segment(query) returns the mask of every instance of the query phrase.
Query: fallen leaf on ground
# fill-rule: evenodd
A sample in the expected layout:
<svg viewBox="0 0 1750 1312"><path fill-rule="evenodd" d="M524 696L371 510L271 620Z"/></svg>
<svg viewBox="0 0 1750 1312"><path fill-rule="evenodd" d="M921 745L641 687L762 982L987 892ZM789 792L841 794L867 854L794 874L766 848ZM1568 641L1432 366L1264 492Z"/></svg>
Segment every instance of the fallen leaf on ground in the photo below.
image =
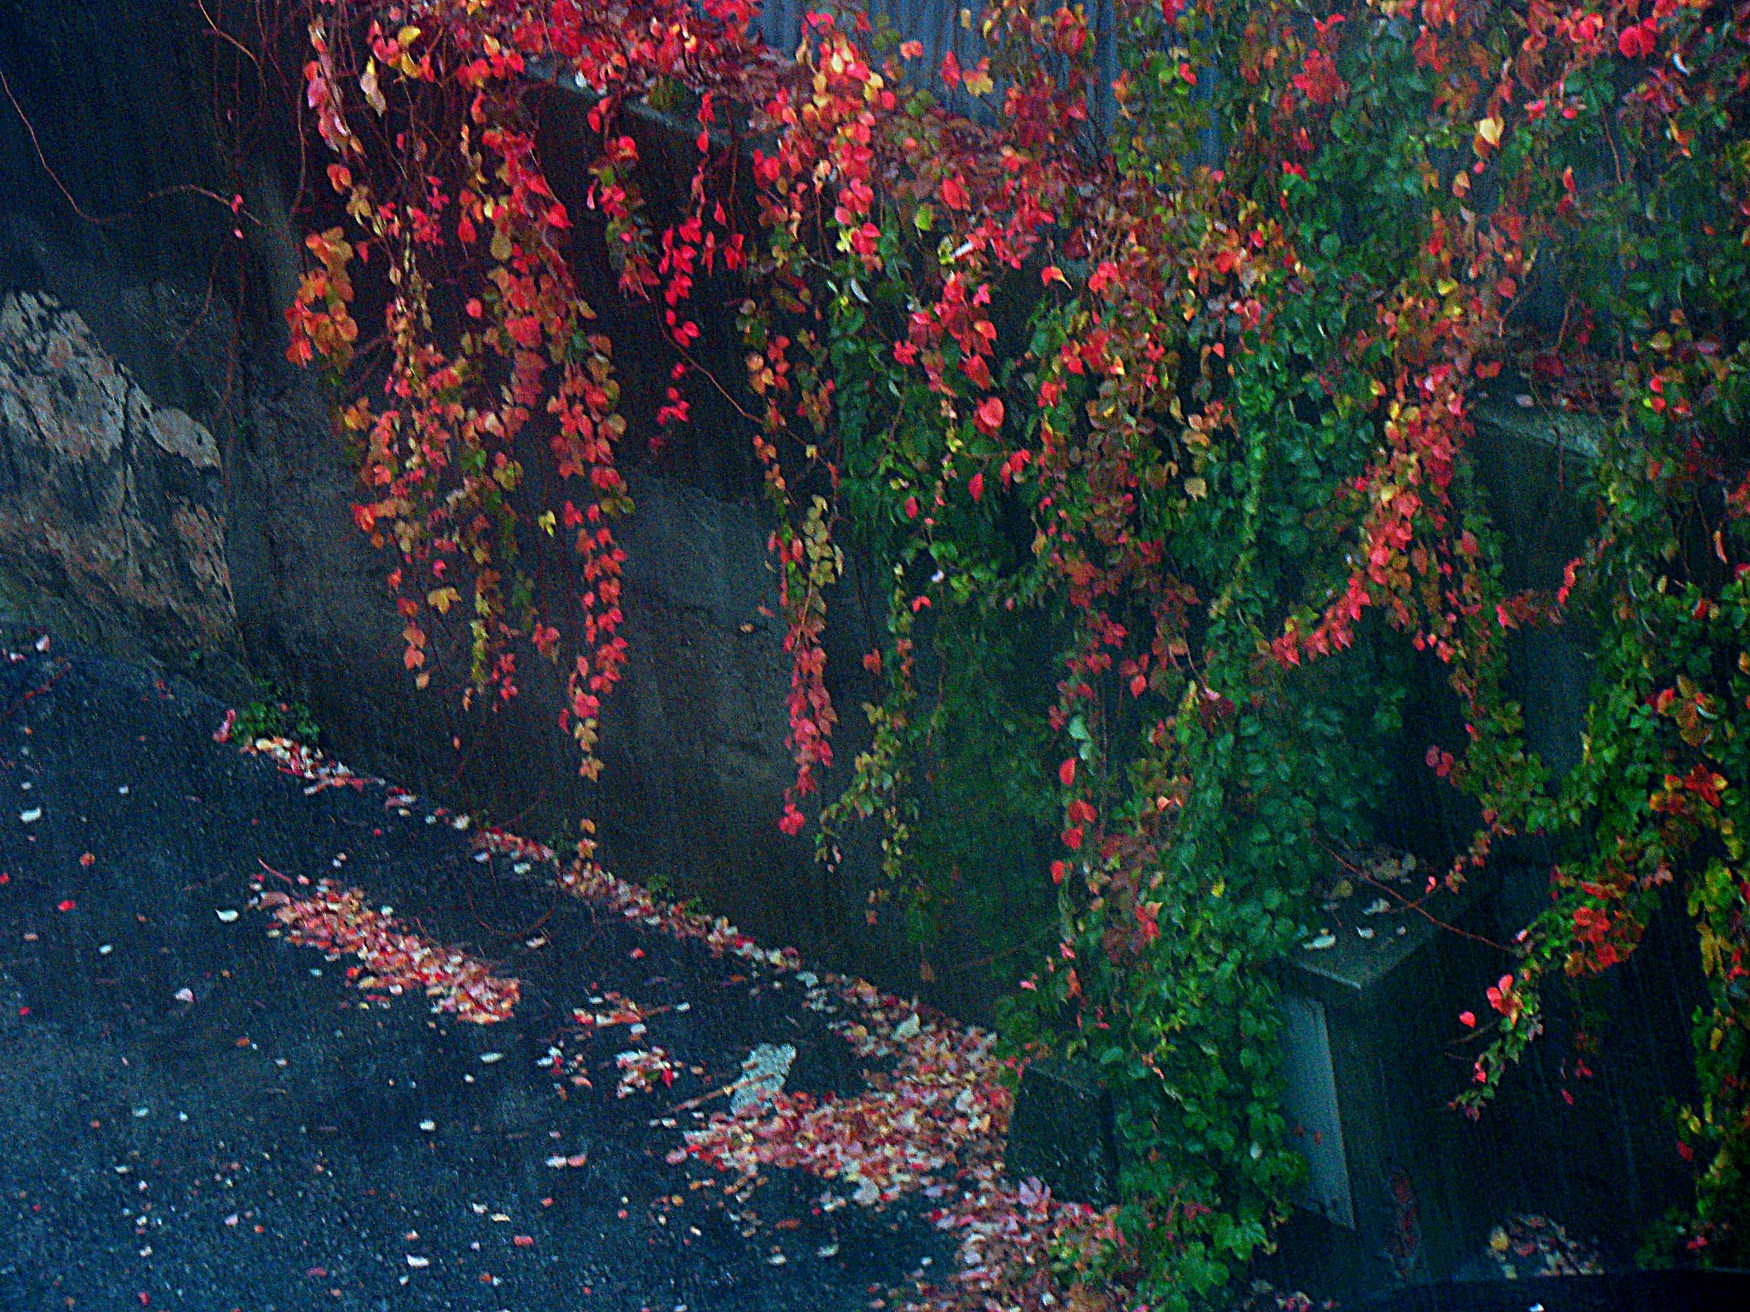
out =
<svg viewBox="0 0 1750 1312"><path fill-rule="evenodd" d="M421 989L433 1002L434 1011L454 1013L460 1020L484 1025L508 1019L520 998L520 981L496 977L485 963L402 930L390 914L369 907L364 891L323 880L316 884L314 897L295 900L277 891L260 895L258 905L274 908L273 915L286 929L286 939L294 945L316 947L333 960L346 953L358 956L365 972L354 980L359 988L385 989L392 997L407 989ZM482 1060L497 1060L497 1054L487 1054Z"/></svg>

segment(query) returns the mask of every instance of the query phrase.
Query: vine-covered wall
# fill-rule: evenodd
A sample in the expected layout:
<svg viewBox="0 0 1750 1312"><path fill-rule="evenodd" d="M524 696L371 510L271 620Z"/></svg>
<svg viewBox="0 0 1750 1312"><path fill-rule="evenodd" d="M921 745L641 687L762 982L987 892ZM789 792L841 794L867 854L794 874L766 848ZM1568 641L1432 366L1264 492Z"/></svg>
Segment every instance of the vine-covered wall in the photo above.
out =
<svg viewBox="0 0 1750 1312"><path fill-rule="evenodd" d="M696 885L854 953L863 927L912 933L916 984L951 997L951 969L1021 976L998 1013L1015 1067L1045 1052L1092 1065L1116 1095L1124 1202L1063 1252L1063 1274L1168 1307L1206 1301L1283 1236L1305 1168L1284 1109L1280 998L1297 973L1411 923L1438 924L1466 1002L1427 982L1406 992L1419 1037L1457 1067L1437 1141L1495 1117L1470 1143L1525 1144L1511 1124L1607 1086L1625 1125L1614 1136L1647 1213L1682 1202L1647 1239L1648 1260L1735 1261L1743 1246L1747 998L1741 709L1748 705L1745 410L1750 10L1710 0L1616 0L1584 5L1249 0L1115 4L1107 34L1081 8L1003 0L963 13L985 52L938 51L855 10L807 13L794 61L759 44L748 3L288 2L256 49L299 51L304 142L283 203L241 181L203 188L238 224L307 231L295 279L279 248L267 300L292 326L286 356L323 379L276 392L331 424L357 481L323 484L321 524L351 519L346 598L324 636L386 636L395 655L350 681L312 645L296 648L331 699L424 689L414 779L435 778L451 724L542 750L483 764L515 794L575 802L579 860L700 859ZM1626 991L1689 1015L1688 1081L1583 1083L1617 1060L1669 1065L1670 1014L1611 1049L1604 1002L1656 952L1668 969ZM1416 1269L1397 1172L1376 1148L1398 1226L1397 1275ZM260 378L282 378L261 306L249 298ZM1366 1098L1433 1095L1379 1074ZM257 483L266 523L293 492ZM1521 410L1563 439L1525 445Z"/></svg>
<svg viewBox="0 0 1750 1312"><path fill-rule="evenodd" d="M1546 864L1548 907L1509 869L1506 941L1448 925L1494 952L1503 972L1451 1024L1472 1076L1451 1103L1478 1117L1540 1035L1583 1078L1596 1058L1592 982L1623 965L1676 897L1697 927L1707 1000L1694 1019L1699 1098L1679 1112L1676 1155L1699 1163L1694 1202L1647 1251L1729 1259L1743 1185L1745 902L1737 829L1735 675L1713 644L1735 642L1743 401L1746 167L1736 127L1750 83L1750 13L1706 0L1619 0L1596 9L1406 1L1121 4L1105 42L1082 9L1010 0L976 15L987 53L969 65L858 11L808 13L793 64L749 36L755 8L730 0L694 9L651 1L628 27L618 8L340 5L313 21L307 91L351 223L311 234L291 354L351 386L367 322L388 387L345 408L365 488L359 527L387 547L413 682L425 684L433 635L469 583L472 695L514 701L527 655L561 664L584 777L600 777L603 705L623 676L624 415L613 347L566 251L600 242L624 298L656 308L673 354L658 443L715 395L748 424L772 508L795 772L777 827L816 838L829 868L860 835L879 834L882 872L925 937L950 905L989 904L1056 938L1001 1017L1016 1062L1048 1052L1092 1063L1117 1095L1125 1203L1074 1269L1177 1306L1211 1295L1272 1239L1305 1168L1284 1113L1276 964L1379 932L1341 917L1359 888L1381 894L1364 912L1454 920L1504 864ZM1521 404L1604 419L1586 482L1594 513L1557 578L1511 578L1475 439L1491 385ZM828 788L844 740L826 636L851 549L866 554L886 591L885 631L862 661L881 688L850 783ZM541 168L533 78L553 76L587 96L600 147L579 212ZM558 514L520 501L550 454L580 581L575 639L537 605L521 561ZM1419 853L1382 851L1405 731L1428 739L1424 767L1466 798ZM690 115L699 127L682 218L663 223L649 201L676 173L624 129L631 106ZM1573 709L1596 650L1581 745L1514 694L1551 668ZM713 329L733 296L743 369ZM1448 713L1417 699L1433 663ZM1210 132L1227 146L1220 168L1196 158ZM375 250L388 283L358 281ZM1095 76L1115 44L1122 73Z"/></svg>
<svg viewBox="0 0 1750 1312"><path fill-rule="evenodd" d="M353 526L354 481L320 381L286 363L284 309L296 291L303 212L323 199L298 186L309 160L296 123L305 33L288 18L277 46L287 80L265 90L251 62L208 32L198 9L179 0L119 0L72 9L44 0L0 13L0 70L19 106L0 103L0 300L18 293L40 312L6 301L0 442L9 454L0 482L0 618L176 669L242 706L263 696L257 677L311 705L325 745L348 761L546 839L570 835L586 813L601 821L605 859L628 878L669 882L753 931L968 1015L988 1015L993 990L982 966L920 980L918 951L894 917L871 929L864 916L873 863L854 858L835 874L772 824L789 776L783 687L787 679L756 459L728 418L679 433L661 454L634 450L627 474L641 512L626 532L629 674L608 715L603 785L592 793L579 782L568 741L553 730L563 688L535 677L517 706L465 715L455 694L410 697L379 557ZM118 396L115 433L91 433L106 462L100 475L56 449L33 405L45 395L62 404L73 427L108 421L63 392L63 383ZM661 401L660 322L630 312L611 321L627 351L628 413L650 419ZM865 697L867 627L848 598L835 638L835 686L848 705ZM208 435L218 462L189 461L154 440L143 418L164 408ZM589 154L564 104L551 123L556 172L583 174ZM262 42L253 7L208 5L232 35ZM566 585L555 560L548 597L561 609ZM130 442L119 420L136 410L143 441ZM67 496L108 479L115 497ZM71 354L55 346L65 315L76 340ZM605 264L599 302L614 315ZM214 563L206 581L193 570L205 553Z"/></svg>

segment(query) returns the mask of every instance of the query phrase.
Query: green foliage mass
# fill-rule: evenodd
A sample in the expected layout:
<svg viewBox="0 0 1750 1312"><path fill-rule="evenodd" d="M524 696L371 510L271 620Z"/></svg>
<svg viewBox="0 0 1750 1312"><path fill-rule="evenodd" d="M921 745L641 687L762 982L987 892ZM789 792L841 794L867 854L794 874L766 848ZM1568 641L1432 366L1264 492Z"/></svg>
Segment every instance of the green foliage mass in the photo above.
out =
<svg viewBox="0 0 1750 1312"><path fill-rule="evenodd" d="M1724 567L1750 551L1743 518L1746 277L1741 55L1682 15L1667 38L1691 55L1693 101L1662 118L1633 97L1642 71L1611 55L1568 59L1565 115L1485 99L1428 66L1427 28L1407 6L1349 9L1340 41L1312 36L1313 12L1294 5L1216 4L1168 29L1154 12L1134 19L1125 48L1130 92L1110 143L1123 196L1057 288L1039 294L1041 261L994 279L1007 429L991 434L917 370L895 361L892 344L956 263L915 208L882 210L879 274L848 255L829 269L831 347L850 530L891 579L887 702L868 708L875 744L826 818L829 846L852 816L885 818L888 873L907 891L917 932L936 930L949 898L984 897L993 935L1060 940L1003 1016L1012 1051L1054 1050L1094 1062L1116 1093L1125 1152L1123 1228L1146 1295L1178 1307L1210 1297L1269 1240L1303 1168L1282 1119L1275 964L1306 934L1310 888L1377 837L1418 650L1438 649L1470 733L1449 770L1484 818L1448 883L1483 868L1491 837L1544 832L1569 854L1556 904L1531 927L1466 1106L1479 1107L1538 1031L1544 976L1585 975L1624 958L1675 877L1701 930L1715 1006L1695 1019L1705 1106L1684 1113L1684 1137L1708 1158L1693 1219L1672 1222L1701 1258L1739 1250L1730 1221L1744 1206L1744 888L1737 811L1746 777L1738 724L1750 686L1741 580ZM1519 370L1542 402L1610 415L1610 439L1592 475L1600 533L1560 598L1601 640L1585 761L1555 797L1506 690L1508 606L1555 617L1556 599L1506 595L1496 540L1462 448L1470 420L1451 422L1451 486L1433 496L1428 462L1405 485L1386 476L1397 399L1445 360L1464 375ZM1420 491L1412 539L1390 544L1402 575L1368 582L1370 605L1324 659L1269 660L1285 629L1310 632L1361 566L1381 493ZM1536 15L1505 5L1457 23L1447 52L1485 68L1513 62ZM1722 808L1692 805L1676 835L1658 811L1660 780L1698 755L1721 776ZM1071 472L979 496L967 481L1015 448L1049 452L1054 437ZM1134 373L1146 341L1163 375L1151 389L1061 364L1097 328L1125 338L1107 350ZM1260 256L1241 294L1215 295L1200 278L1222 233L1251 231ZM1159 634L1181 640L1132 693L1116 662L1087 662L1103 646L1133 657ZM1381 305L1475 327L1469 342L1395 332ZM1057 844L1066 800L1095 806L1106 846ZM1653 707L1661 691L1694 685L1706 731L1699 738ZM1587 960L1583 906L1615 916L1616 955ZM1184 163L1211 123L1231 145L1222 175ZM1062 567L1073 548L1112 586L1092 604ZM1694 398L1681 421L1648 406L1652 376ZM1321 101L1309 74L1323 49L1343 90ZM1102 295L1088 281L1104 257L1131 283ZM1195 92L1178 68L1247 70ZM1052 855L1070 867L1049 901L1038 896ZM1141 569L1118 562L1136 541L1159 549ZM1285 160L1277 144L1297 121L1312 131ZM1473 263L1431 261L1441 233ZM1445 580L1410 553L1442 544ZM1076 761L1075 787L1051 779L1058 756ZM1265 128L1286 94L1301 115ZM1052 697L1065 669L1085 694ZM1263 324L1246 323L1246 296L1267 306ZM1505 278L1498 306L1473 285ZM1608 873L1633 850L1635 880ZM1102 643L1109 622L1133 636Z"/></svg>

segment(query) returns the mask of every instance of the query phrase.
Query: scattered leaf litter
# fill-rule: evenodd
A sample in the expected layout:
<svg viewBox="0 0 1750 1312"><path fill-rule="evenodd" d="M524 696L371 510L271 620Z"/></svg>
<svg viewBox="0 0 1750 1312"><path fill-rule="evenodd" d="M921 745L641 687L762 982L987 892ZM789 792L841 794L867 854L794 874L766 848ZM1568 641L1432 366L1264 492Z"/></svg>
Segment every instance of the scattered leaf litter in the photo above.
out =
<svg viewBox="0 0 1750 1312"><path fill-rule="evenodd" d="M349 954L357 956L363 965L347 967L346 977L356 988L378 995L399 996L410 989L421 989L433 1002L433 1011L454 1013L459 1020L486 1025L508 1019L520 998L520 981L496 976L488 965L458 950L449 949L402 930L394 919L369 906L364 891L324 880L316 883L314 896L295 900L278 890L259 893L254 905L271 909L290 943L322 950L330 962Z"/></svg>
<svg viewBox="0 0 1750 1312"><path fill-rule="evenodd" d="M666 1088L672 1086L676 1066L662 1047L623 1051L616 1056L615 1063L619 1076L616 1092L617 1098L624 1098L638 1092L648 1092L659 1086Z"/></svg>
<svg viewBox="0 0 1750 1312"><path fill-rule="evenodd" d="M992 1306L1043 1305L1044 1294L1061 1303L1065 1293L1049 1273L1052 1248L1070 1242L1116 1240L1115 1210L1058 1201L1038 1181L1016 1181L1005 1173L1001 1160L1012 1096L998 1081L993 1034L926 1013L859 980L827 973L808 989L806 1005L817 1011L850 1013L829 1023L862 1059L897 1059L890 1073L870 1077L871 1090L857 1096L817 1101L806 1093L775 1093L769 1101L712 1116L706 1126L686 1133L671 1160L691 1156L750 1181L764 1167L799 1168L833 1181L859 1206L881 1206L918 1191L938 1204L927 1219L959 1238L958 1272L922 1290L907 1308L952 1311Z"/></svg>
<svg viewBox="0 0 1750 1312"><path fill-rule="evenodd" d="M720 1168L752 1177L764 1166L797 1167L845 1183L858 1204L888 1203L926 1184L957 1160L961 1147L1006 1126L1010 1095L995 1081L994 1036L974 1029L958 1030L943 1023L909 1025L916 1012L861 981L826 976L826 982L807 992L806 1006L823 1012L835 997L864 1019L837 1019L829 1023L862 1059L897 1059L893 1071L864 1094L817 1104L808 1093L778 1093L737 1113L717 1112L704 1127L683 1135L689 1154Z"/></svg>
<svg viewBox="0 0 1750 1312"><path fill-rule="evenodd" d="M863 1058L899 1057L892 1072L870 1078L871 1090L855 1097L818 1102L805 1093L783 1093L734 1115L718 1112L702 1130L687 1132L671 1160L690 1156L751 1179L762 1166L796 1166L850 1187L853 1202L871 1207L919 1190L938 1205L927 1216L938 1229L959 1234L958 1272L921 1287L906 1312L968 1312L993 1306L1064 1304L1068 1293L1051 1273L1053 1251L1117 1242L1116 1209L1061 1202L1035 1181L1015 1181L1001 1164L1012 1095L995 1079L994 1035L919 1010L859 979L804 971L795 948L764 949L727 920L687 911L588 862L574 861L562 869L552 849L493 829L481 829L475 841L483 850L512 858L518 875L540 864L553 866L559 886L644 928L703 943L715 956L728 955L794 974L815 1011L851 1014L830 1023ZM364 782L312 749L282 740L259 740L254 749L274 757L283 769L322 787ZM621 1096L653 1082L672 1083L674 1068L662 1048L620 1053ZM385 805L409 814L417 798L392 786ZM565 1065L561 1051L552 1048L541 1064ZM444 817L443 808L433 808L428 824ZM574 1070L572 1083L588 1085L587 1077ZM450 822L467 829L466 816Z"/></svg>
<svg viewBox="0 0 1750 1312"><path fill-rule="evenodd" d="M491 855L505 856L530 868L537 864L557 864L557 856L553 849L543 844L526 839L493 826L481 826L476 841L479 848ZM517 869L519 874L528 873L527 869Z"/></svg>
<svg viewBox="0 0 1750 1312"><path fill-rule="evenodd" d="M629 1036L635 1039L646 1035L649 1018L670 1011L686 1011L690 1004L647 1008L617 992L609 991L589 998L589 1005L572 1009L570 1032L553 1045L536 1064L549 1071L556 1078L577 1087L594 1087L587 1073L590 1053L585 1045L595 1034L624 1025ZM639 1090L637 1086L628 1088L622 1078L622 1097ZM672 1073L665 1085L672 1082ZM670 1060L671 1073L675 1064Z"/></svg>
<svg viewBox="0 0 1750 1312"><path fill-rule="evenodd" d="M1542 1276L1601 1274L1605 1268L1596 1251L1582 1242L1571 1238L1562 1225L1544 1216L1535 1214L1517 1214L1492 1229L1486 1252L1508 1279Z"/></svg>
<svg viewBox="0 0 1750 1312"><path fill-rule="evenodd" d="M282 737L260 737L242 748L247 753L262 755L274 760L282 771L305 780L307 785L302 791L308 796L332 787L350 786L361 792L369 778L353 774L345 765L328 758L316 748ZM227 723L219 731L226 734L225 738L214 735L216 741L227 741L232 722L228 714Z"/></svg>
<svg viewBox="0 0 1750 1312"><path fill-rule="evenodd" d="M650 1014L638 1004L619 993L611 991L592 999L590 1008L574 1008L572 1015L573 1021L585 1034L623 1024L627 1025L635 1036L643 1033Z"/></svg>
<svg viewBox="0 0 1750 1312"><path fill-rule="evenodd" d="M662 901L644 889L614 876L592 863L575 863L559 875L559 884L582 899L607 907L630 922L682 939L702 942L714 956L730 955L779 969L796 972L801 966L800 954L793 948L763 949L724 917L710 918Z"/></svg>

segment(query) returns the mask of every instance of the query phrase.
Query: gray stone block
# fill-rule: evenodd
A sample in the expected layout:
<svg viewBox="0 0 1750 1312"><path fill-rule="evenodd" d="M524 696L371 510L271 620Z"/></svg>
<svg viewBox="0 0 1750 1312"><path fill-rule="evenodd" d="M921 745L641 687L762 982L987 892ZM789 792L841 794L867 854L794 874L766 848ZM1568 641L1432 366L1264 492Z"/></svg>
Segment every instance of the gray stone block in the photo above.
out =
<svg viewBox="0 0 1750 1312"><path fill-rule="evenodd" d="M1112 1097L1088 1066L1052 1060L1035 1061L1025 1069L1012 1116L1004 1165L1011 1178L1037 1177L1060 1199L1102 1206L1117 1200L1119 1163Z"/></svg>

